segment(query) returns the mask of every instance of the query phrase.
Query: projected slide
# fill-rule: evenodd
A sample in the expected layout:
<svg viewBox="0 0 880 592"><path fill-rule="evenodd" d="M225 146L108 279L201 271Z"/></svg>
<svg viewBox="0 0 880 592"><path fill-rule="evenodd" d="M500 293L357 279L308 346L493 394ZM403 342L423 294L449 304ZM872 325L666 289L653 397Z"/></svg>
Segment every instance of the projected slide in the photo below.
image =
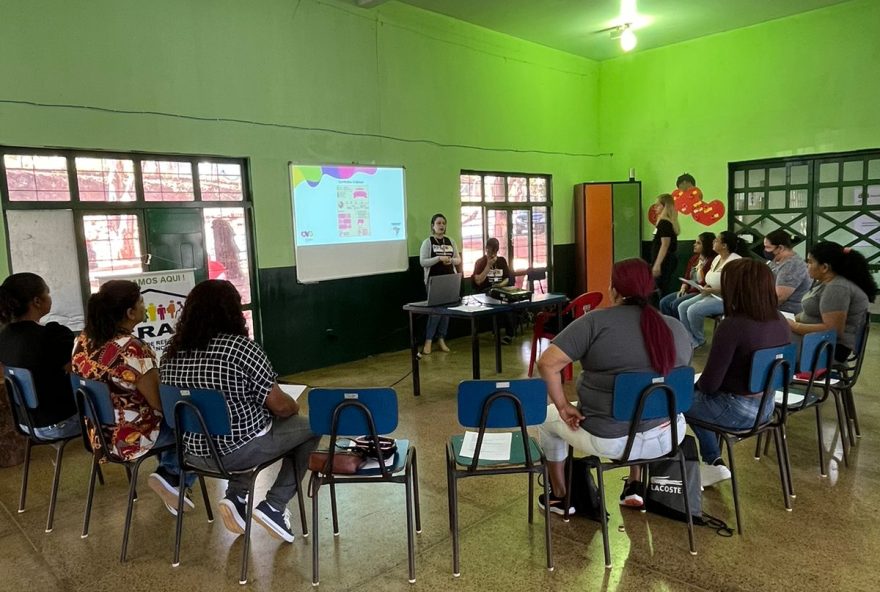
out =
<svg viewBox="0 0 880 592"><path fill-rule="evenodd" d="M407 270L405 181L403 167L378 167L325 165L313 166L290 164L290 173L294 220L294 235L297 280L309 282L402 271Z"/></svg>
<svg viewBox="0 0 880 592"><path fill-rule="evenodd" d="M400 240L405 240L405 203L403 169L397 168L292 165L292 178L296 243L300 246L310 246Z"/></svg>

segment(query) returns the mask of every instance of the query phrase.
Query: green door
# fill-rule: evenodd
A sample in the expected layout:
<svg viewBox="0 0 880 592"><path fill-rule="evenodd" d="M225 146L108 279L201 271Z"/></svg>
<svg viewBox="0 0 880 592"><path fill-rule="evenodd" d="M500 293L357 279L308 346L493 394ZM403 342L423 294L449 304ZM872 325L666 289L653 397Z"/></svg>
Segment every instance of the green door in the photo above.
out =
<svg viewBox="0 0 880 592"><path fill-rule="evenodd" d="M149 271L155 271L194 268L196 284L208 278L204 245L204 229L201 209L191 208L155 208L146 210L147 252L150 256L149 261Z"/></svg>

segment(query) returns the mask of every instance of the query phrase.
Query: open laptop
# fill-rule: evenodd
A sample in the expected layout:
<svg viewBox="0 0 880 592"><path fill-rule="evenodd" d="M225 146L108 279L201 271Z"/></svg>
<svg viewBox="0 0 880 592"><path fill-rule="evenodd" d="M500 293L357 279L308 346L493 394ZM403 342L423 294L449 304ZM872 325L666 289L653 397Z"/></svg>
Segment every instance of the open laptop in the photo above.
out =
<svg viewBox="0 0 880 592"><path fill-rule="evenodd" d="M462 278L461 274L455 273L453 274L448 274L432 276L428 277L427 290L427 300L411 303L412 306L432 307L456 304L460 303L460 299L461 282Z"/></svg>

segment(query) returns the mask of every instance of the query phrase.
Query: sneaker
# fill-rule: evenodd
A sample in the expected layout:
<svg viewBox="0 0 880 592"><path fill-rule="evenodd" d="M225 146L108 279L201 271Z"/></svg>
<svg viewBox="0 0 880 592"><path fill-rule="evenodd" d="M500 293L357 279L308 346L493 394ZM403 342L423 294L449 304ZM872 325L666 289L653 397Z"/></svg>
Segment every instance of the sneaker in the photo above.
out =
<svg viewBox="0 0 880 592"><path fill-rule="evenodd" d="M162 499L163 503L166 509L173 517L177 518L177 501L175 501L173 505L166 502ZM191 495L191 490L188 488L185 492L185 508L187 503L192 504Z"/></svg>
<svg viewBox="0 0 880 592"><path fill-rule="evenodd" d="M701 464L700 468L701 478L701 486L705 488L713 485L721 481L727 480L731 478L731 473L729 469L725 464L721 458L715 460L713 464Z"/></svg>
<svg viewBox="0 0 880 592"><path fill-rule="evenodd" d="M512 343L512 338L506 335L501 338L501 343L505 344L503 345L508 345Z"/></svg>
<svg viewBox="0 0 880 592"><path fill-rule="evenodd" d="M166 506L177 507L179 495L179 476L171 474L165 467L159 466L154 473L151 473L148 478L148 485L162 499ZM194 503L189 497L185 495L184 500L184 512L188 512L194 508Z"/></svg>
<svg viewBox="0 0 880 592"><path fill-rule="evenodd" d="M642 495L641 495L644 490L644 483L637 481L629 481L628 479L624 479L625 483L622 493L620 495L620 505L635 508L643 508L644 502Z"/></svg>
<svg viewBox="0 0 880 592"><path fill-rule="evenodd" d="M283 510L277 510L264 500L253 511L253 518L262 526L267 529L270 535L280 540L290 543L294 542L294 535L291 529L290 522L290 512L286 505Z"/></svg>
<svg viewBox="0 0 880 592"><path fill-rule="evenodd" d="M448 352L452 351L450 349L445 342L446 341L442 338L437 339L437 344L439 348L442 352Z"/></svg>
<svg viewBox="0 0 880 592"><path fill-rule="evenodd" d="M423 344L422 354L425 355L430 355L432 352L432 342L430 341L425 341L424 346Z"/></svg>
<svg viewBox="0 0 880 592"><path fill-rule="evenodd" d="M550 501L549 508L549 512L565 516L565 498L554 496L551 492L550 497ZM543 511L545 511L545 495L541 493L538 497L538 507ZM572 515L575 514L575 507L569 507L568 515Z"/></svg>
<svg viewBox="0 0 880 592"><path fill-rule="evenodd" d="M231 532L235 534L244 534L246 525L245 519L247 506L247 498L241 498L234 494L227 493L225 497L218 503L218 511L225 527Z"/></svg>

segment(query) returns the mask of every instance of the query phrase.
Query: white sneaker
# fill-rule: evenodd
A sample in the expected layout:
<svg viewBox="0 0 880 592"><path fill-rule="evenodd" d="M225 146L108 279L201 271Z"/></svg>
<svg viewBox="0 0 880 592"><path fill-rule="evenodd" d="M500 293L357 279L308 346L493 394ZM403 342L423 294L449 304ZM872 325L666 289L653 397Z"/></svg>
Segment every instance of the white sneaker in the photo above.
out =
<svg viewBox="0 0 880 592"><path fill-rule="evenodd" d="M713 485L721 481L727 480L731 478L731 473L728 467L723 464L715 464L711 465L705 464L700 464L701 486L705 488Z"/></svg>

